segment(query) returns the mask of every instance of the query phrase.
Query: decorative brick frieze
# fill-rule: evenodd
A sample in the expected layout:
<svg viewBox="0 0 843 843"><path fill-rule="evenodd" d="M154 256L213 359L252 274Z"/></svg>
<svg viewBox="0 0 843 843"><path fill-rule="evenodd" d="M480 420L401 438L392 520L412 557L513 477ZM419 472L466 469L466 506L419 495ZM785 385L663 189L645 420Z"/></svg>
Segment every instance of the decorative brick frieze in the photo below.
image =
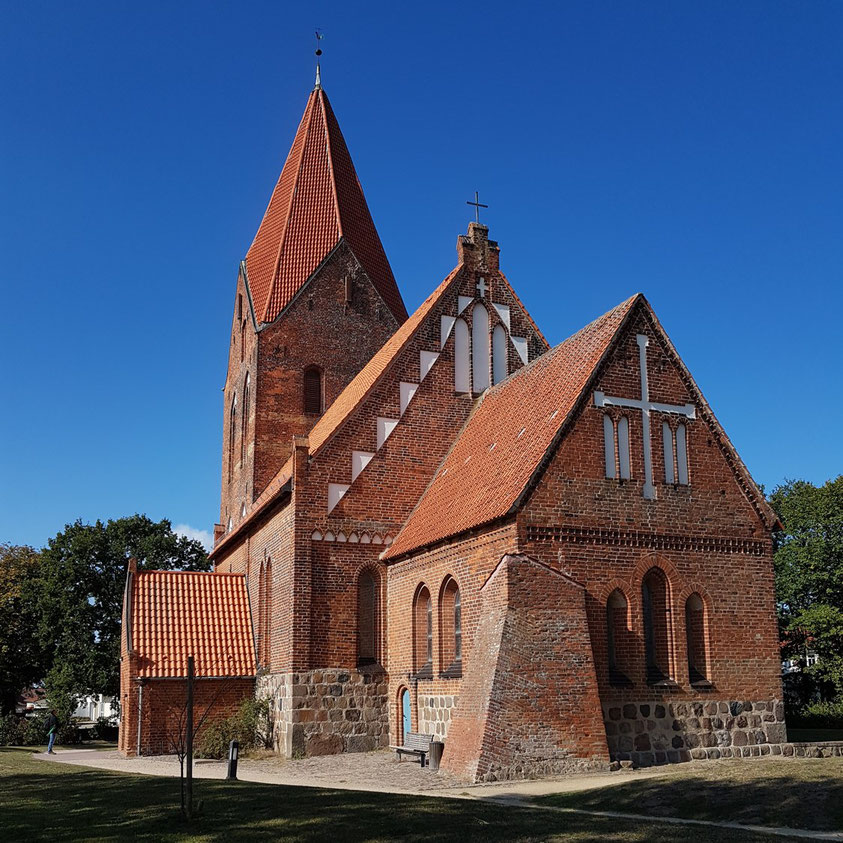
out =
<svg viewBox="0 0 843 843"><path fill-rule="evenodd" d="M555 526L544 526L536 524L526 524L526 537L528 542L560 542L614 546L624 546L657 550L686 551L705 553L736 553L760 556L768 554L771 542L718 536L667 534L635 530L621 530L597 527Z"/></svg>

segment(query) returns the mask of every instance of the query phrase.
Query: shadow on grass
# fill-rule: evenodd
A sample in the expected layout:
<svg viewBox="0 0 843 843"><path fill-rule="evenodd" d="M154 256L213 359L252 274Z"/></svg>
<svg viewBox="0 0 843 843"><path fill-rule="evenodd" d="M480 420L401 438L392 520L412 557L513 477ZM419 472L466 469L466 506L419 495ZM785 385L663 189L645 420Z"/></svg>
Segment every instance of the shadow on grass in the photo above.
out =
<svg viewBox="0 0 843 843"><path fill-rule="evenodd" d="M170 778L135 777L34 760L22 751L0 754L0 811L4 839L88 840L233 841L245 840L350 841L403 839L432 841L479 840L651 841L665 843L685 838L685 830L668 826L486 804L474 801L202 780L196 781L196 798L202 803L198 818L187 824L178 811L178 780ZM696 840L728 843L766 839L762 836L695 828Z"/></svg>
<svg viewBox="0 0 843 843"><path fill-rule="evenodd" d="M843 831L843 766L820 760L798 769L799 761L784 762L794 768L790 774L778 768L771 776L760 768L745 773L739 769L717 770L708 774L672 775L668 777L647 778L606 788L542 797L535 800L537 804L593 810L611 810L653 817L666 816L713 821L726 821L752 825L779 826L820 831ZM816 764L830 767L825 775Z"/></svg>

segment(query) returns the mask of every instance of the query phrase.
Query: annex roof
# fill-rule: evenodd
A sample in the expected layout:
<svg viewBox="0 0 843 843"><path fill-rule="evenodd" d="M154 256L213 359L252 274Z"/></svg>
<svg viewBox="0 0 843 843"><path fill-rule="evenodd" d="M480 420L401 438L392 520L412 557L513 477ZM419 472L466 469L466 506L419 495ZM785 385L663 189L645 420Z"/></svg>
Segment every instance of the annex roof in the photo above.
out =
<svg viewBox="0 0 843 843"><path fill-rule="evenodd" d="M407 312L370 213L345 141L324 90L318 85L311 93L292 146L261 223L245 258L248 285L258 323L273 322L342 238L346 241L390 310L399 322L406 320Z"/></svg>
<svg viewBox="0 0 843 843"><path fill-rule="evenodd" d="M487 392L469 419L418 505L383 557L394 558L415 549L494 520L509 513L539 466L563 424L574 408L589 379L636 302L644 297L638 294L628 299Z"/></svg>
<svg viewBox="0 0 843 843"><path fill-rule="evenodd" d="M196 677L247 677L256 675L256 659L249 600L245 576L241 574L196 572L141 571L131 574L131 645L138 658L138 676L172 678L187 676L187 656L194 655Z"/></svg>

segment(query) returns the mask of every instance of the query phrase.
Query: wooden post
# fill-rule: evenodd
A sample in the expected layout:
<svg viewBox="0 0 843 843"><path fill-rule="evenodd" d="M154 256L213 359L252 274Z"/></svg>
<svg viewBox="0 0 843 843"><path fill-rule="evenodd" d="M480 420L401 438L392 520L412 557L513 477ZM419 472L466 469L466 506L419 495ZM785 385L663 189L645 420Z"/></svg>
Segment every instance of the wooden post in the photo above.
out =
<svg viewBox="0 0 843 843"><path fill-rule="evenodd" d="M188 819L192 819L193 805L193 718L194 666L194 657L189 655L188 660L187 691L186 732L186 815Z"/></svg>

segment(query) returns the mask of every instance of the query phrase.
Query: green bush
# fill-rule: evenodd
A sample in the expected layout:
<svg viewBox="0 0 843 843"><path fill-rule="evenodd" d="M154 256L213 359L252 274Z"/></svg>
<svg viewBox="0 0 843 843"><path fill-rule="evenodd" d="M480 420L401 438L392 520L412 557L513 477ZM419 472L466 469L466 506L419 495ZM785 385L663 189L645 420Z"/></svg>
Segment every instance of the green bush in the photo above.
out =
<svg viewBox="0 0 843 843"><path fill-rule="evenodd" d="M843 698L832 701L811 703L803 707L788 723L793 727L799 728L826 729L843 729Z"/></svg>
<svg viewBox="0 0 843 843"><path fill-rule="evenodd" d="M27 742L27 720L14 714L8 714L0 719L0 746L22 746L29 745Z"/></svg>
<svg viewBox="0 0 843 843"><path fill-rule="evenodd" d="M94 736L97 740L106 741L118 741L119 729L114 718L99 717L93 729Z"/></svg>
<svg viewBox="0 0 843 843"><path fill-rule="evenodd" d="M237 740L241 752L254 748L268 746L268 730L269 700L261 700L247 699L242 702L237 712L226 718L220 718L207 722L202 729L196 753L197 757L219 759L227 757L230 741Z"/></svg>

